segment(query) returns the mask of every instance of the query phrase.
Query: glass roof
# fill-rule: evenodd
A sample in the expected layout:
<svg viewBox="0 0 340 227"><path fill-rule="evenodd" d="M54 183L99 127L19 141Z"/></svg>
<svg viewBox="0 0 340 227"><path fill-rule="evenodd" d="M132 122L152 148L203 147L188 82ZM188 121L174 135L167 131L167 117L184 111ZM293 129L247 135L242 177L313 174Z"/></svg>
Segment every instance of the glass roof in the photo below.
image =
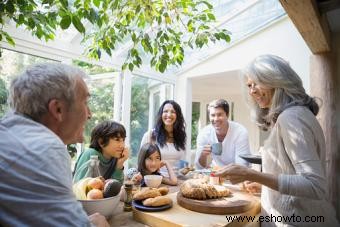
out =
<svg viewBox="0 0 340 227"><path fill-rule="evenodd" d="M231 42L227 44L224 42L218 41L215 43L211 43L207 46L200 49L193 49L189 48L185 49L185 57L181 67L172 66L165 72L162 74L169 75L180 74L184 71L193 67L220 52L224 51L236 43L268 26L282 17L286 14L279 1L275 0L210 0L209 2L214 6L214 10L217 21L216 27L227 29L231 34ZM146 72L155 71L149 67L147 57L143 59L144 64L141 68L142 71ZM120 54L115 56L120 57Z"/></svg>
<svg viewBox="0 0 340 227"><path fill-rule="evenodd" d="M248 37L273 23L278 20L286 14L279 1L275 0L210 0L209 3L213 5L215 15L217 20L215 27L227 29L231 35L231 42L227 43L220 41L216 41L216 43L209 43L209 45L199 49L186 48L184 60L181 67L171 66L163 74L156 71L150 67L150 57L144 54L143 50L139 51L143 60L143 64L140 69L135 68L139 75L150 75L169 76L178 75L187 70L217 54L226 50L236 43ZM80 34L75 29L70 27L69 29L63 31L57 32L56 39L64 43L74 44L82 46L81 42L82 38ZM128 38L122 44L118 45L111 58L116 67L123 64L127 52L133 43ZM91 26L90 23L84 25L87 26Z"/></svg>

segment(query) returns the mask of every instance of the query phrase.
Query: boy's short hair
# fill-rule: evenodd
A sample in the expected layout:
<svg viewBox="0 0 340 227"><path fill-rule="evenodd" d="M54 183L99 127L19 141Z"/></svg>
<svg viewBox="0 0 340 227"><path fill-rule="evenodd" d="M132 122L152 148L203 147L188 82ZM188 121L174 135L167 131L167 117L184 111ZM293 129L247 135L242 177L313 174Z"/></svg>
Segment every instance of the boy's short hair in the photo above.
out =
<svg viewBox="0 0 340 227"><path fill-rule="evenodd" d="M101 152L102 150L101 145L106 146L111 138L121 138L125 139L126 137L126 131L124 126L118 122L106 120L96 125L93 129L91 133L91 138L90 145L89 147ZM99 139L102 139L101 144L99 143Z"/></svg>
<svg viewBox="0 0 340 227"><path fill-rule="evenodd" d="M213 101L209 103L208 107L208 111L210 112L210 108L222 108L225 112L228 117L229 113L229 105L227 101L223 99L216 99L218 100L213 100Z"/></svg>

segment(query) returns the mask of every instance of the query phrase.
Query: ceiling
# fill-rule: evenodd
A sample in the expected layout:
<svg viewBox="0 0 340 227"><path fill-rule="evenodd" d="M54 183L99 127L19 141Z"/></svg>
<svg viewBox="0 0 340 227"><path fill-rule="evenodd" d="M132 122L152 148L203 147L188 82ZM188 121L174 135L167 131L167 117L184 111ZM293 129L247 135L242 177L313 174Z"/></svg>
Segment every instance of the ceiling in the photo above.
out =
<svg viewBox="0 0 340 227"><path fill-rule="evenodd" d="M228 95L234 94L238 95L240 94L241 82L239 75L239 71L230 71L221 73L213 74L200 77L195 77L192 81L192 95L193 99L201 99L205 97L221 96L222 93Z"/></svg>
<svg viewBox="0 0 340 227"><path fill-rule="evenodd" d="M318 0L317 3L320 14L322 14L326 13L327 19L328 19L329 27L332 32L339 32L340 30L340 1L338 0Z"/></svg>

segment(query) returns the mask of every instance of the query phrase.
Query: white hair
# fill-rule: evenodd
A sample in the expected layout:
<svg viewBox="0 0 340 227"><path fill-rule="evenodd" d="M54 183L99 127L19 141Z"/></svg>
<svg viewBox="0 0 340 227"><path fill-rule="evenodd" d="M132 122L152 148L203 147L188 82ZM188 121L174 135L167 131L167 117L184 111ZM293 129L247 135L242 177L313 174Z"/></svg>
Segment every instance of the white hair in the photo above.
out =
<svg viewBox="0 0 340 227"><path fill-rule="evenodd" d="M288 62L278 56L270 55L263 55L254 59L247 67L243 69L242 74L245 86L247 78L252 79L255 83L269 88L274 89L274 91L270 108L261 109L257 103L247 93L247 102L251 105L253 113L252 113L256 121L261 128L266 129L275 123L279 114L287 108L291 106L297 106L295 105L305 106L311 110L314 115L318 115L319 107L314 98L310 97L305 91L303 87L302 81L295 71L290 66Z"/></svg>
<svg viewBox="0 0 340 227"><path fill-rule="evenodd" d="M16 112L29 116L34 120L39 121L44 114L48 112L48 105L51 99L60 99L66 101L69 106L73 103L75 96L75 88L77 79L80 78L85 77L85 73L81 70L75 67L59 63L44 63L40 64L37 64L27 69L20 75L11 82L9 100L10 107Z"/></svg>

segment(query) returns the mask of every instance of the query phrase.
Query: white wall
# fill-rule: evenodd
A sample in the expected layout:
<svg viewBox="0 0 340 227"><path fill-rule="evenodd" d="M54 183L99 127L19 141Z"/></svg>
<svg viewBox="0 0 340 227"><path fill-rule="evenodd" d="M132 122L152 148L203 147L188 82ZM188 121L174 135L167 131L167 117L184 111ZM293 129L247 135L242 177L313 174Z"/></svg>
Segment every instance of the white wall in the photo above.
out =
<svg viewBox="0 0 340 227"><path fill-rule="evenodd" d="M176 93L181 95L176 96L177 100L181 103L181 106L192 106L187 97L191 96L191 100L196 101L200 101L204 105L214 99L223 97L235 103L235 120L241 123L247 127L249 131L251 149L254 151L258 149L259 145L259 132L255 124L251 122L249 110L244 100L241 88L235 93L235 87L240 86L239 82L234 79L228 79L229 76L237 77L237 72L255 57L262 54L274 54L280 56L289 61L294 70L299 74L303 81L306 90L309 91L309 57L311 53L304 41L288 17L285 17L257 34L248 38L217 55L200 64L195 66L178 76L177 82ZM204 87L205 79L209 76L216 78L220 77L220 80L216 80L215 84L208 89ZM186 87L179 84L184 83L188 83L192 83L192 95L188 94ZM184 113L185 116L191 116L191 113ZM203 81L200 85L200 80Z"/></svg>

